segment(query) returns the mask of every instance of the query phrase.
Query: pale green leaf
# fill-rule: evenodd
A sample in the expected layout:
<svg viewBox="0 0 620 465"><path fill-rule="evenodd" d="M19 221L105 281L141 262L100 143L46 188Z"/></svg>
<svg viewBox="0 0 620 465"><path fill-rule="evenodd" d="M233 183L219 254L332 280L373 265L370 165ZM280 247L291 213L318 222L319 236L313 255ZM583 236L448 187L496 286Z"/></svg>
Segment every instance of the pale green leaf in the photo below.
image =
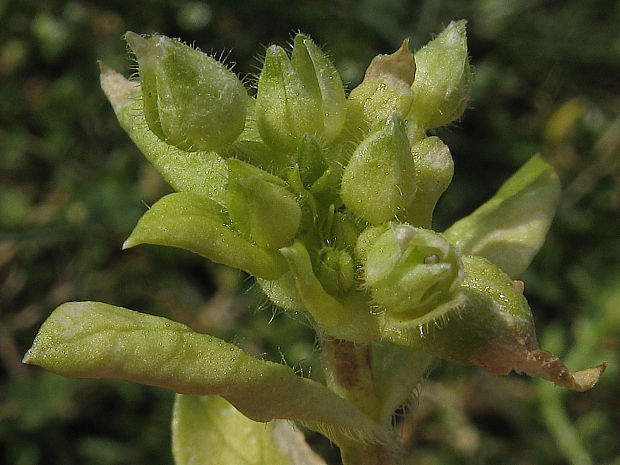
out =
<svg viewBox="0 0 620 465"><path fill-rule="evenodd" d="M541 377L565 388L580 391L588 390L597 382L605 367L601 365L578 372L571 373L558 357L539 348L529 305L522 293L522 287L491 262L481 256L463 255L462 260L465 272L465 279L462 285L462 295L465 299L441 306L424 316L407 322L388 321L382 331L383 339L394 343L419 349L441 358L462 364L479 366L494 374L506 374L513 371Z"/></svg>
<svg viewBox="0 0 620 465"><path fill-rule="evenodd" d="M324 465L324 461L309 448L302 433L298 431L287 421L275 420L266 424L253 421L244 416L222 397L216 396L189 396L177 394L175 402L172 425L173 454L177 465Z"/></svg>
<svg viewBox="0 0 620 465"><path fill-rule="evenodd" d="M241 269L255 276L266 279L278 279L287 269L286 260L276 251L271 251L253 244L225 224L227 220L219 204L209 199L187 192L180 192L167 195L154 204L142 217L122 247L126 248L145 243L183 248L199 254L215 262Z"/></svg>
<svg viewBox="0 0 620 465"><path fill-rule="evenodd" d="M560 183L552 167L536 155L504 183L495 195L470 215L456 222L444 232L445 237L455 245L461 253L482 255L497 265L512 278L519 276L528 266L542 245L558 204L560 196Z"/></svg>
<svg viewBox="0 0 620 465"><path fill-rule="evenodd" d="M227 166L225 160L216 153L203 151L187 152L165 142L150 130L145 119L142 93L138 84L126 79L120 74L101 64L101 85L113 108L120 124L146 158L170 185L177 191L187 191L210 198L221 203L227 182Z"/></svg>
<svg viewBox="0 0 620 465"><path fill-rule="evenodd" d="M288 419L300 421L312 428L322 432L336 442L344 438L373 442L388 441L385 431L351 404L317 382L297 376L291 369L283 365L253 358L238 347L211 336L197 333L181 323L98 302L72 302L59 306L43 324L31 348L24 358L24 362L40 366L63 376L83 378L117 378L167 388L182 394L199 395L222 395L246 416L256 421L269 421L273 419Z"/></svg>

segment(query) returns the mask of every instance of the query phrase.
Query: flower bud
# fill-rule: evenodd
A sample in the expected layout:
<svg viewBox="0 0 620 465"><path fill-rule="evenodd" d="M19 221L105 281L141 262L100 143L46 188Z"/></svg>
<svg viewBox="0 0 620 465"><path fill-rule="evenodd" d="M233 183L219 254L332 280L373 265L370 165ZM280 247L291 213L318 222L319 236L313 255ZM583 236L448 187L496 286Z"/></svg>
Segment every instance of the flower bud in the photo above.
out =
<svg viewBox="0 0 620 465"><path fill-rule="evenodd" d="M343 85L339 75L334 66L314 43L306 36L299 34L295 37L291 59L281 47L271 46L267 49L263 68L259 78L256 108L257 123L262 138L269 146L292 152L307 132L327 144L336 138L342 129L345 119L345 98Z"/></svg>
<svg viewBox="0 0 620 465"><path fill-rule="evenodd" d="M352 258L346 251L337 249L330 247L324 247L319 252L318 258L319 262L318 269L316 274L325 291L333 295L343 294L349 291L352 287L354 283L355 273L355 266Z"/></svg>
<svg viewBox="0 0 620 465"><path fill-rule="evenodd" d="M415 79L412 86L413 100L407 118L415 124L428 129L445 125L459 118L462 114L467 104L471 86L471 73L468 60L465 24L465 20L457 22L451 22L447 28L433 40L416 52L415 59L417 68Z"/></svg>
<svg viewBox="0 0 620 465"><path fill-rule="evenodd" d="M407 115L413 98L412 92L410 87L413 81L416 70L416 66L413 56L408 47L409 42L407 38L397 51L389 55L379 55L374 58L366 71L363 82L350 93L347 102L351 120L359 127L364 130L371 129L379 123L384 122L391 114L396 113L402 116Z"/></svg>
<svg viewBox="0 0 620 465"><path fill-rule="evenodd" d="M150 129L161 139L186 151L204 150L209 151L222 148L232 143L242 133L245 123L246 109L248 96L242 82L221 63L211 57L176 40L160 35L155 35L145 38L129 31L125 36L129 45L136 55L138 61L144 105L145 118Z"/></svg>
<svg viewBox="0 0 620 465"><path fill-rule="evenodd" d="M364 266L365 281L374 301L385 309L389 317L399 319L413 319L423 315L451 299L455 291L463 279L460 260L454 248L439 234L429 230L418 228L405 224L393 224L391 228L381 234L368 250Z"/></svg>
<svg viewBox="0 0 620 465"><path fill-rule="evenodd" d="M414 162L416 174L416 184L417 188L415 200L409 207L404 220L412 225L430 229L432 224L432 215L437 201L449 185L452 179L454 168L453 161L448 147L437 137L428 137L412 145L411 150Z"/></svg>
<svg viewBox="0 0 620 465"><path fill-rule="evenodd" d="M398 116L392 114L383 128L365 138L352 155L344 171L341 186L341 196L347 208L358 216L373 224L378 224L392 219L404 213L415 197L415 171L404 123Z"/></svg>
<svg viewBox="0 0 620 465"><path fill-rule="evenodd" d="M302 138L297 148L296 158L300 173L300 177L305 187L308 188L319 178L323 175L328 166L318 141L311 134L305 134Z"/></svg>
<svg viewBox="0 0 620 465"><path fill-rule="evenodd" d="M284 181L260 169L246 163L233 159L228 160L229 170L228 188L225 196L226 204L233 226L251 240L260 246L272 249L283 247L291 243L299 227L301 216L301 210L294 195L286 189Z"/></svg>

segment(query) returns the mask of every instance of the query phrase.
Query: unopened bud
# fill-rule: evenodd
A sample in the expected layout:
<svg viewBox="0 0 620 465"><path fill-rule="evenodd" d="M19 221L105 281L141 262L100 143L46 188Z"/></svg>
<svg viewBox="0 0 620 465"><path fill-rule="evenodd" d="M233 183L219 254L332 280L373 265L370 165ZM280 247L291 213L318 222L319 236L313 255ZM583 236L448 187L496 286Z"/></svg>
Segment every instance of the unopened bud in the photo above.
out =
<svg viewBox="0 0 620 465"><path fill-rule="evenodd" d="M341 186L341 196L347 208L361 218L373 224L382 223L403 214L414 198L416 190L414 166L403 121L397 116L393 114L382 129L369 135L356 149L344 171Z"/></svg>
<svg viewBox="0 0 620 465"><path fill-rule="evenodd" d="M384 122L391 114L395 113L404 117L408 112L413 98L410 86L413 82L416 69L414 58L408 47L409 41L405 40L397 51L389 55L377 55L371 62L365 74L364 80L359 86L352 90L347 101L351 120L362 129L371 129L379 123Z"/></svg>
<svg viewBox="0 0 620 465"><path fill-rule="evenodd" d="M417 189L415 199L409 207L403 219L412 225L430 229L432 225L432 216L437 201L447 188L452 180L454 166L450 152L447 146L438 137L428 137L412 145L411 150L414 162L416 174L416 183Z"/></svg>
<svg viewBox="0 0 620 465"><path fill-rule="evenodd" d="M294 195L286 189L284 181L254 166L231 158L228 162L229 167L228 188L225 196L227 209L234 227L255 243L260 246L272 249L283 247L291 243L299 227L301 216L301 210Z"/></svg>
<svg viewBox="0 0 620 465"><path fill-rule="evenodd" d="M438 233L404 224L394 224L391 228L380 235L368 250L364 265L364 275L366 284L374 301L383 308L391 318L404 319L414 319L419 317L450 300L463 279L460 260L454 248Z"/></svg>
<svg viewBox="0 0 620 465"><path fill-rule="evenodd" d="M354 284L355 270L353 259L346 251L337 249L330 247L324 247L319 252L319 263L316 275L325 290L332 295L344 294L350 290Z"/></svg>
<svg viewBox="0 0 620 465"><path fill-rule="evenodd" d="M465 109L468 101L471 85L471 73L468 60L466 34L465 28L466 20L451 23L447 28L433 40L416 52L415 59L417 67L415 79L412 86L413 100L407 118L415 124L427 129L445 125L459 118Z"/></svg>
<svg viewBox="0 0 620 465"><path fill-rule="evenodd" d="M241 81L221 63L213 58L176 40L160 35L155 35L145 38L129 31L125 36L138 60L146 121L152 131L163 140L170 144L189 151L204 150L216 150L231 144L242 132L245 124L247 93Z"/></svg>
<svg viewBox="0 0 620 465"><path fill-rule="evenodd" d="M333 65L316 45L306 36L299 34L295 38L291 59L281 47L271 46L267 49L263 68L258 81L256 116L261 137L269 146L292 152L307 132L327 144L340 133L345 121L345 96L341 78Z"/></svg>

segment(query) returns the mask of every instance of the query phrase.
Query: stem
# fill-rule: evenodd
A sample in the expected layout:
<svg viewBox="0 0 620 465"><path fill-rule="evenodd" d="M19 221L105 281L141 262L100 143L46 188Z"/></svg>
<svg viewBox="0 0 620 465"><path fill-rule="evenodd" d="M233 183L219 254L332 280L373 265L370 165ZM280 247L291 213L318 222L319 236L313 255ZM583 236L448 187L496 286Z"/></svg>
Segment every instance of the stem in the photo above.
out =
<svg viewBox="0 0 620 465"><path fill-rule="evenodd" d="M369 344L356 344L346 340L326 338L321 341L322 351L322 366L326 379L327 386L334 391L351 402L363 412L373 419L377 420L379 402L376 394L372 370L372 357Z"/></svg>
<svg viewBox="0 0 620 465"><path fill-rule="evenodd" d="M322 348L322 365L328 387L352 403L361 411L377 422L381 422L381 403L377 394L373 374L371 346L367 344L357 344L344 340L325 337L320 340ZM352 440L346 440L338 442L341 452L343 465L400 465L405 463L405 455L394 434L393 440L385 444L373 444L363 443Z"/></svg>

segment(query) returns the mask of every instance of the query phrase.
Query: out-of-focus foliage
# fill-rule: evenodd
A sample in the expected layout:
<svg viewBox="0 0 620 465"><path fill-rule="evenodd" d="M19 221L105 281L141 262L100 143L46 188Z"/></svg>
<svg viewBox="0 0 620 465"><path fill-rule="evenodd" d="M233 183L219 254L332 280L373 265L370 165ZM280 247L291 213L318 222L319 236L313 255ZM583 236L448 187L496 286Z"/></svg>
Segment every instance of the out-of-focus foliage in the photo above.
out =
<svg viewBox="0 0 620 465"><path fill-rule="evenodd" d="M173 318L240 344L247 350L318 376L312 338L302 322L273 312L245 276L181 251L146 247L120 252L120 246L145 208L169 190L120 129L98 85L97 58L119 71L128 67L122 34L127 30L181 36L206 51L227 55L238 73L251 80L257 44L283 43L300 29L327 46L345 80L356 86L372 56L393 51L409 35L415 50L452 19L467 18L470 53L475 76L472 102L461 123L440 133L454 156L456 174L438 210L437 230L464 215L489 197L516 168L538 151L558 170L564 187L563 202L545 245L523 278L545 347L567 355L568 366L575 369L605 360L610 364L600 383L590 393L564 393L517 376L493 378L479 371L443 364L431 374L417 410L398 419L406 443L417 447L420 464L617 464L620 453L616 432L620 424L620 336L620 216L620 38L620 5L614 0L416 1L395 0L211 1L138 0L131 2L0 0L0 461L13 464L171 464L169 418L173 393L120 382L69 381L21 364L21 358L43 319L62 301L95 299ZM321 442L316 446L335 464L337 454Z"/></svg>

